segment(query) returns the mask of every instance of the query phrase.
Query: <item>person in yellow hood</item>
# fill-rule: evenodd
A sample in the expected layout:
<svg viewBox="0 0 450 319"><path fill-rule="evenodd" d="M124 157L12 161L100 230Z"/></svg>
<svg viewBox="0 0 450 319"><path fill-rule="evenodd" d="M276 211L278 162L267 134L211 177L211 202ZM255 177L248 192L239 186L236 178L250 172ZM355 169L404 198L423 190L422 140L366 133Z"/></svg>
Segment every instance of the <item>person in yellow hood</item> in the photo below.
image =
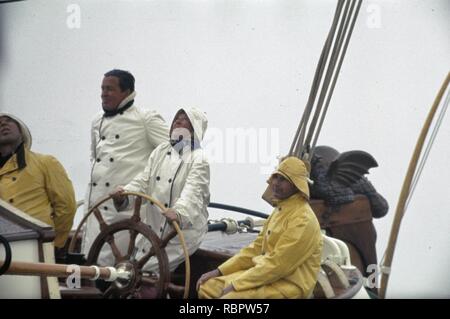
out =
<svg viewBox="0 0 450 319"><path fill-rule="evenodd" d="M322 237L319 224L309 204L308 172L303 162L295 157L287 157L280 164L278 168L268 180L273 193L275 209L264 225L263 229L254 242L214 270L202 275L196 284L199 298L261 299L270 298L307 298L311 295L316 283L321 261L322 243Z"/></svg>
<svg viewBox="0 0 450 319"><path fill-rule="evenodd" d="M73 219L76 211L76 204L73 186L61 164L53 156L36 153L30 150L32 140L31 135L26 125L18 118L10 114L0 112L0 198L33 217L54 227L56 235L54 244L57 249L63 247L73 223Z"/></svg>

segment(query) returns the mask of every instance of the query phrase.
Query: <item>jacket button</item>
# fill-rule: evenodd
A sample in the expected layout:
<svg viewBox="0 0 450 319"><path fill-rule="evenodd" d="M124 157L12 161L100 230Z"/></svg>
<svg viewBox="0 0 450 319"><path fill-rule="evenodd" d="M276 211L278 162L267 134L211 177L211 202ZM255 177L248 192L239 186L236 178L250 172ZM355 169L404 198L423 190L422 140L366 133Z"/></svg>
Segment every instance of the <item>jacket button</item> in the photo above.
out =
<svg viewBox="0 0 450 319"><path fill-rule="evenodd" d="M112 158L110 158L110 162L113 162L115 160Z"/></svg>
<svg viewBox="0 0 450 319"><path fill-rule="evenodd" d="M160 180L160 176L157 176L156 179L158 182Z"/></svg>
<svg viewBox="0 0 450 319"><path fill-rule="evenodd" d="M101 161L100 158L97 158L96 161L99 162Z"/></svg>
<svg viewBox="0 0 450 319"><path fill-rule="evenodd" d="M11 198L10 200L9 198L9 202L12 203L15 201Z"/></svg>
<svg viewBox="0 0 450 319"><path fill-rule="evenodd" d="M17 178L16 177L12 177L12 181L16 181Z"/></svg>
<svg viewBox="0 0 450 319"><path fill-rule="evenodd" d="M119 137L119 134L116 134L115 137L117 139L119 139L120 135Z"/></svg>
<svg viewBox="0 0 450 319"><path fill-rule="evenodd" d="M167 208L168 208L168 204L166 203L163 205Z"/></svg>
<svg viewBox="0 0 450 319"><path fill-rule="evenodd" d="M110 185L109 181L108 183L107 181L105 184L106 187L109 187Z"/></svg>
<svg viewBox="0 0 450 319"><path fill-rule="evenodd" d="M172 179L169 179L168 182L171 183L172 181Z"/></svg>
<svg viewBox="0 0 450 319"><path fill-rule="evenodd" d="M171 153L170 151L166 153L168 154L166 155L169 155L170 157Z"/></svg>
<svg viewBox="0 0 450 319"><path fill-rule="evenodd" d="M97 183L94 182L92 185L95 187L96 185L97 187Z"/></svg>
<svg viewBox="0 0 450 319"><path fill-rule="evenodd" d="M107 138L105 136L101 136L101 139L104 140Z"/></svg>
<svg viewBox="0 0 450 319"><path fill-rule="evenodd" d="M108 210L108 207L106 206L104 206L104 210Z"/></svg>

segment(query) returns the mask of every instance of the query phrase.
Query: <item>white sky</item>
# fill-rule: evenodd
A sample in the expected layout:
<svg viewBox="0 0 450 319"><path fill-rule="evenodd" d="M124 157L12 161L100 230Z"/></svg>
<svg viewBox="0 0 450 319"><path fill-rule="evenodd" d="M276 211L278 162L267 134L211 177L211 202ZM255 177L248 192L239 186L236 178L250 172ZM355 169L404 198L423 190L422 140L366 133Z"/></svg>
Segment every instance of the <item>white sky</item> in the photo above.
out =
<svg viewBox="0 0 450 319"><path fill-rule="evenodd" d="M208 113L210 127L206 147L215 157L211 164L211 200L267 212L271 209L260 197L266 185L265 181L276 156L287 153L307 99L316 64L335 9L335 1L225 1L125 1L89 0L78 1L34 0L0 5L0 110L14 113L25 121L32 131L34 151L53 154L63 163L74 183L78 200L83 198L89 174L89 136L90 120L100 109L100 85L103 73L113 68L129 69L136 77L136 105L156 109L170 122L178 107L196 106ZM343 151L358 149L369 151L377 160L380 166L370 171L370 179L392 206L388 216L375 222L378 232L378 255L385 249L403 179L416 141L428 111L441 84L450 68L450 2L445 0L406 1L364 1L319 141ZM401 228L387 297L450 297L450 245L449 160L450 120L447 114ZM249 148L253 153L241 152L239 144L233 143L234 135L240 128L257 139ZM72 19L79 8L80 20Z"/></svg>

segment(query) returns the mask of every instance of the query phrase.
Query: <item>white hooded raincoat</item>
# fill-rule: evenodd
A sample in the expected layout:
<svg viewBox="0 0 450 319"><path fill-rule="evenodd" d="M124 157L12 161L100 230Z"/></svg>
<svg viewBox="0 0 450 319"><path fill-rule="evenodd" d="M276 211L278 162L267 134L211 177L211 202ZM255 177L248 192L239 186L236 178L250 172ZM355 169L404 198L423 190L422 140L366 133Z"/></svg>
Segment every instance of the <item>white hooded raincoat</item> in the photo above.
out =
<svg viewBox="0 0 450 319"><path fill-rule="evenodd" d="M210 199L209 186L210 175L209 164L205 158L203 151L198 145L191 152L190 147L185 147L182 156L168 141L158 146L150 156L145 170L124 187L125 191L140 192L148 194L156 200L160 201L164 205L175 210L181 219L181 226L190 255L194 253L200 245L207 231L207 225L208 213L207 208ZM161 238L171 231L171 227L155 205L147 205L146 221ZM196 109L184 109L194 129L194 134L197 141L202 141L207 127L207 120L204 114ZM177 236L170 241L166 247L166 251L169 261L170 271L174 270L184 259L183 249ZM157 257L152 257L143 269L151 271L157 270ZM140 250L137 255L137 259L149 248L137 243Z"/></svg>

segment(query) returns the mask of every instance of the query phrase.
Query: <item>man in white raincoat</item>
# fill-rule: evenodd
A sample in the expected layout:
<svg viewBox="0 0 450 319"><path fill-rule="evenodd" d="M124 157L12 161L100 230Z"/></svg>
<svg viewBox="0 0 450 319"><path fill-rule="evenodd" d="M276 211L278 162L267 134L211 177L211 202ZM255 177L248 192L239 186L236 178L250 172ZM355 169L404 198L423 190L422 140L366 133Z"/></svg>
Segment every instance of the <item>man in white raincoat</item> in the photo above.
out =
<svg viewBox="0 0 450 319"><path fill-rule="evenodd" d="M157 235L163 237L172 229L167 219L176 221L180 224L190 255L197 250L207 232L208 207L210 196L209 190L210 172L209 165L200 146L200 142L203 138L207 127L207 118L200 110L193 109L180 109L176 114L170 129L170 142L163 143L154 150L149 159L145 170L124 187L119 187L114 194L116 206L128 207L133 206L120 194L124 191L145 193L169 208L165 217L155 205L148 205L146 218L145 222L150 225ZM167 244L166 251L169 261L170 272L174 270L184 261L184 254L178 235ZM148 271L154 271L158 269L157 259L153 256L143 268ZM139 249L136 255L138 259L150 248L137 242Z"/></svg>
<svg viewBox="0 0 450 319"><path fill-rule="evenodd" d="M91 159L92 165L90 179L85 199L85 212L100 199L109 194L116 186L128 183L134 176L143 171L151 152L160 144L168 141L168 128L164 120L157 112L139 108L134 105L134 100L136 93L134 87L135 79L131 73L121 70L113 70L105 73L101 87L102 91L101 95L103 112L96 115L92 123L91 134ZM92 244L100 231L98 221L92 214L87 221L82 246L82 252L87 255ZM130 216L133 212L117 212L111 200L98 207L106 222L110 224ZM110 247L107 243L102 249L97 262L101 265L111 265L115 262ZM127 245L128 241L127 233L122 232L115 235L115 241L121 247Z"/></svg>

